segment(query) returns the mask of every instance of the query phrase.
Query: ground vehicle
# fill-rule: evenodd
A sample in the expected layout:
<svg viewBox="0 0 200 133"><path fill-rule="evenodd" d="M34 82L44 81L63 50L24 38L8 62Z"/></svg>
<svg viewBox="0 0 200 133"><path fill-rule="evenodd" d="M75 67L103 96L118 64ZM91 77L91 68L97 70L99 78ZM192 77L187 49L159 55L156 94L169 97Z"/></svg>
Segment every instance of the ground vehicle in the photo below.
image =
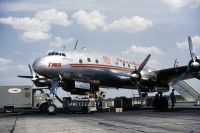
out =
<svg viewBox="0 0 200 133"><path fill-rule="evenodd" d="M63 100L63 108L66 113L68 113L72 112L72 113L76 112L89 113L97 111L96 104L96 102L94 98L76 98L72 100L70 97L64 97Z"/></svg>
<svg viewBox="0 0 200 133"><path fill-rule="evenodd" d="M97 100L97 111L101 112L105 112L104 111L110 112L110 107L108 105L108 101L107 101L103 99L99 100Z"/></svg>
<svg viewBox="0 0 200 133"><path fill-rule="evenodd" d="M27 86L25 85L23 86L0 86L0 108L4 110L4 112L5 112L9 113L14 111L14 109L27 109L38 108L42 111L46 111L48 105L47 102L49 95L45 93L44 93L43 89L45 88L32 88L31 86Z"/></svg>

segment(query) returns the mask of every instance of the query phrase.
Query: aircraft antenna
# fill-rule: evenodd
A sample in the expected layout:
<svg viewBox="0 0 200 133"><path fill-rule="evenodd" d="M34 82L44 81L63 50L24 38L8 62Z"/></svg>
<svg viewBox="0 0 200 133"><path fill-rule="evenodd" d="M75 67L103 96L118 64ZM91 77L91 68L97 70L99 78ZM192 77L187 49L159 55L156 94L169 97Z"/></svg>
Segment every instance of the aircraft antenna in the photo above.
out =
<svg viewBox="0 0 200 133"><path fill-rule="evenodd" d="M77 39L74 49L75 51L78 43L78 40Z"/></svg>
<svg viewBox="0 0 200 133"><path fill-rule="evenodd" d="M82 47L81 50L86 50L86 47Z"/></svg>
<svg viewBox="0 0 200 133"><path fill-rule="evenodd" d="M64 51L66 50L66 46L64 45L62 46Z"/></svg>

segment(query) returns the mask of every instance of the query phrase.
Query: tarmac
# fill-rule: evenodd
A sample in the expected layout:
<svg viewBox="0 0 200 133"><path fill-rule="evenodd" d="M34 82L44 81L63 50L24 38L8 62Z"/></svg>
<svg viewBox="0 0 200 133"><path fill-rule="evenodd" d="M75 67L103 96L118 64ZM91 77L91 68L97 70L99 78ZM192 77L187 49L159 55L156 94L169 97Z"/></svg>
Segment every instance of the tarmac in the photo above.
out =
<svg viewBox="0 0 200 133"><path fill-rule="evenodd" d="M109 112L86 114L67 114L60 112L55 115L42 114L37 111L24 111L24 112L8 114L0 113L0 133L48 133L108 133L154 133L200 133L200 108L185 109L181 108L179 109L175 109L175 111L168 111L164 112L151 110L136 110L119 113L113 112Z"/></svg>

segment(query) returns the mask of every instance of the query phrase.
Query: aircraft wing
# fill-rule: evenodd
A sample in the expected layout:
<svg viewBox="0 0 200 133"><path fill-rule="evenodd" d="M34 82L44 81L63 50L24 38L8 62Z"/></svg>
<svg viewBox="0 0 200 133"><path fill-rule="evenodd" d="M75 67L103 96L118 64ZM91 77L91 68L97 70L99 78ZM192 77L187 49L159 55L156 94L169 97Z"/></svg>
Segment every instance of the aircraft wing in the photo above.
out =
<svg viewBox="0 0 200 133"><path fill-rule="evenodd" d="M169 83L175 81L177 78L178 77L184 74L187 74L181 79L183 80L187 79L192 78L192 74L191 72L187 72L188 68L188 66L181 66L183 67L172 68L164 69L156 71L154 72L157 73L157 78L159 82L165 83Z"/></svg>

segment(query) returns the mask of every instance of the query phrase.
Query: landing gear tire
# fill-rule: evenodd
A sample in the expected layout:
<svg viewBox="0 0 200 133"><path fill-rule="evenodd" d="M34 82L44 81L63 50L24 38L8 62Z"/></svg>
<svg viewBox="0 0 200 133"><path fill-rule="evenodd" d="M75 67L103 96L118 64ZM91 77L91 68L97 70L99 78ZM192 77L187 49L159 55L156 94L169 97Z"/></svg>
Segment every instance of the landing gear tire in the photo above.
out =
<svg viewBox="0 0 200 133"><path fill-rule="evenodd" d="M10 107L12 106L8 107L4 107L4 112L7 113L12 113L14 111L14 107Z"/></svg>
<svg viewBox="0 0 200 133"><path fill-rule="evenodd" d="M70 112L69 108L66 108L65 107L64 112L68 114L69 112L70 114Z"/></svg>
<svg viewBox="0 0 200 133"><path fill-rule="evenodd" d="M39 108L40 111L44 113L47 112L48 104L46 101L45 103L41 104Z"/></svg>
<svg viewBox="0 0 200 133"><path fill-rule="evenodd" d="M55 115L57 110L57 108L55 104L49 104L47 110L49 115Z"/></svg>
<svg viewBox="0 0 200 133"><path fill-rule="evenodd" d="M91 113L89 112L87 107L83 107L82 110L82 111L84 114Z"/></svg>

